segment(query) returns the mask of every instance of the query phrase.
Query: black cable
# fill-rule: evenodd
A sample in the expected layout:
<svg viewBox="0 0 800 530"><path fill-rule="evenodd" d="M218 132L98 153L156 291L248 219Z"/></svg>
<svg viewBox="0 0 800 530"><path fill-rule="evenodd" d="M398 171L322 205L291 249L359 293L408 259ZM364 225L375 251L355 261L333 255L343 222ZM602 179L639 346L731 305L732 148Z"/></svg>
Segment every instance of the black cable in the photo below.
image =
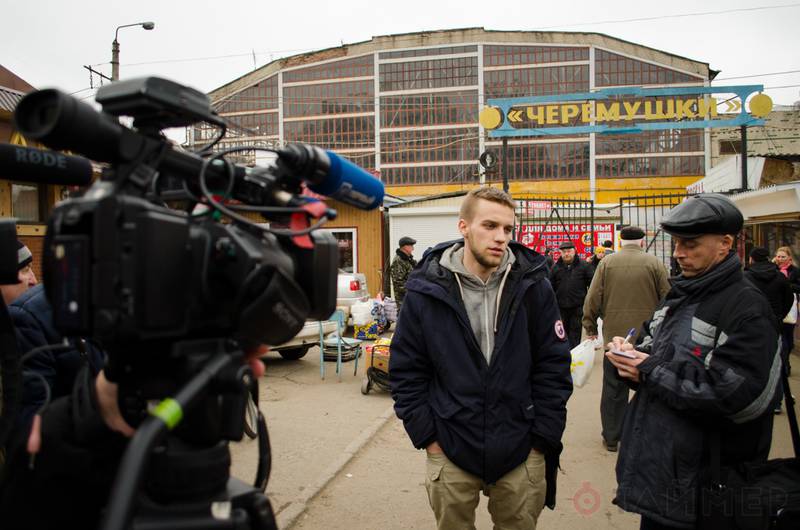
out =
<svg viewBox="0 0 800 530"><path fill-rule="evenodd" d="M198 179L203 194L210 207L219 211L230 218L243 224L257 229L261 231L278 235L293 237L307 234L319 228L327 221L327 217L321 217L314 225L302 230L291 230L275 229L258 225L251 220L236 213L234 209L246 209L238 207L230 208L215 200L207 186L206 180L207 168L214 160L221 159L227 164L229 180L229 190L234 182L233 165L223 158L227 154L244 151L257 150L278 153L276 149L264 147L237 147L224 150L204 160ZM301 213L306 211L300 207L290 208L285 211L289 213ZM273 207L254 207L264 209ZM260 211L248 209L246 211Z"/></svg>
<svg viewBox="0 0 800 530"><path fill-rule="evenodd" d="M222 139L225 135L227 131L227 126L223 117L223 123L216 127L219 131L216 137L211 140L207 145L203 146L195 151L193 153L202 156L211 152L212 148L218 144ZM210 125L216 125L215 123Z"/></svg>

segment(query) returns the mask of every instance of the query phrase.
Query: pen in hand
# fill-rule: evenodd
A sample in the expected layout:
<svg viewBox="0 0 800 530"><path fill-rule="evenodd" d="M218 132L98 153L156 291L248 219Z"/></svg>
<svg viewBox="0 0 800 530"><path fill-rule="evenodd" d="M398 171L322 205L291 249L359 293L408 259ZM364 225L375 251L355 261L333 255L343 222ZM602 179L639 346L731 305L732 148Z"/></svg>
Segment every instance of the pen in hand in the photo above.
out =
<svg viewBox="0 0 800 530"><path fill-rule="evenodd" d="M632 327L627 334L622 344L623 345L627 344L632 337L633 337L636 332L636 328Z"/></svg>

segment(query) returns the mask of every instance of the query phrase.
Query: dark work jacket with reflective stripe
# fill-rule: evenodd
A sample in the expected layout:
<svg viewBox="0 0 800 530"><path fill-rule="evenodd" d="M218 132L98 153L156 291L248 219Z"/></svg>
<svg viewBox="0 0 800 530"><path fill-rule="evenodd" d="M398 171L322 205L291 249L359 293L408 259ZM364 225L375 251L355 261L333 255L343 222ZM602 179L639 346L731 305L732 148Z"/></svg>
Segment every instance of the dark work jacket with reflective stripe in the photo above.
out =
<svg viewBox="0 0 800 530"><path fill-rule="evenodd" d="M766 460L770 448L776 389L780 370L779 339L772 321L772 311L762 294L744 278L738 258L732 254L710 272L693 279L678 277L672 288L643 329L637 349L651 355L638 366L643 378L626 413L617 468L618 489L615 504L669 526L693 527L696 516L697 487L709 463L708 436L712 429L721 432L721 460L723 465L741 462Z"/></svg>

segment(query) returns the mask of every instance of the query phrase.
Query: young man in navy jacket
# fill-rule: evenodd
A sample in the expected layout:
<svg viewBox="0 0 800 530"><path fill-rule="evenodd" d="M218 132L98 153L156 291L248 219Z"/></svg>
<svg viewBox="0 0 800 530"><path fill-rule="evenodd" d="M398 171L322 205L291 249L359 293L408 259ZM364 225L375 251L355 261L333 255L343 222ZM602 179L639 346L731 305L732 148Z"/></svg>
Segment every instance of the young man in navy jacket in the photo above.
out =
<svg viewBox="0 0 800 530"><path fill-rule="evenodd" d="M469 193L462 204L458 227L464 239L438 245L427 252L408 280L405 302L391 346L390 378L396 413L402 420L414 446L427 452L426 487L439 529L474 528L475 512L481 490L489 497L488 507L496 529L533 529L544 504L554 508L556 471L566 417L566 403L572 391L569 347L543 257L510 239L514 224L514 203L505 192L486 186Z"/></svg>

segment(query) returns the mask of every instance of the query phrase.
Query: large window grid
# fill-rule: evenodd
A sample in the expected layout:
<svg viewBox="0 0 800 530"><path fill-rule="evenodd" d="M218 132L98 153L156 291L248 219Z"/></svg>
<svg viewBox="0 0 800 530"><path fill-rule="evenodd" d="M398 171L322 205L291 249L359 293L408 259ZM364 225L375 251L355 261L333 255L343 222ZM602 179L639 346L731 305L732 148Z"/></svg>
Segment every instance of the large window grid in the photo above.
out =
<svg viewBox="0 0 800 530"><path fill-rule="evenodd" d="M398 63L380 64L380 91L418 90L476 85L478 81L477 57L462 57Z"/></svg>
<svg viewBox="0 0 800 530"><path fill-rule="evenodd" d="M374 83L370 80L363 80L325 84L284 87L284 117L310 116L332 114L367 112L374 112Z"/></svg>
<svg viewBox="0 0 800 530"><path fill-rule="evenodd" d="M484 67L530 64L552 63L561 62L589 60L589 47L556 47L534 46L503 46L486 45L484 49Z"/></svg>
<svg viewBox="0 0 800 530"><path fill-rule="evenodd" d="M595 54L595 86L641 85L668 84L696 82L703 82L702 78L698 76L693 76L646 62L640 61L598 49Z"/></svg>
<svg viewBox="0 0 800 530"><path fill-rule="evenodd" d="M432 184L453 184L478 183L478 169L477 164L459 165L421 166L409 167L381 168L381 179L387 185Z"/></svg>
<svg viewBox="0 0 800 530"><path fill-rule="evenodd" d="M240 92L229 98L214 104L214 109L220 114L225 113L260 110L267 109L278 109L278 83L277 74L253 86Z"/></svg>
<svg viewBox="0 0 800 530"><path fill-rule="evenodd" d="M479 156L478 129L463 129L413 130L386 132L381 133L381 160L383 164L437 162L467 160L477 160Z"/></svg>
<svg viewBox="0 0 800 530"><path fill-rule="evenodd" d="M533 180L560 179L585 179L589 177L590 152L588 142L565 142L563 143L542 143L509 145L507 169L509 180L518 180L522 181ZM487 178L502 178L498 171L487 173Z"/></svg>
<svg viewBox="0 0 800 530"><path fill-rule="evenodd" d="M648 153L695 152L704 151L704 131L700 129L674 129L670 130L650 131L633 134L611 134L597 135L596 144L596 155L615 154Z"/></svg>
<svg viewBox="0 0 800 530"><path fill-rule="evenodd" d="M383 52L379 53L379 59L388 59L412 57L417 57L441 55L450 55L477 52L477 45L468 45L466 46L461 46L437 48L419 49L407 50L388 52Z"/></svg>
<svg viewBox="0 0 800 530"><path fill-rule="evenodd" d="M337 153L341 156L349 160L355 164L365 169L373 171L375 170L375 164L376 156L374 150L367 152L359 152Z"/></svg>
<svg viewBox="0 0 800 530"><path fill-rule="evenodd" d="M284 72L283 77L283 83L315 81L321 80L369 76L373 75L373 55L366 55L361 57L328 63L301 69Z"/></svg>
<svg viewBox="0 0 800 530"><path fill-rule="evenodd" d="M460 92L388 96L380 98L381 127L398 127L476 123L478 119L478 93L473 91L464 91Z"/></svg>
<svg viewBox="0 0 800 530"><path fill-rule="evenodd" d="M284 123L284 141L289 142L299 142L315 144L330 150L343 149L374 148L374 118L370 116L294 121Z"/></svg>
<svg viewBox="0 0 800 530"><path fill-rule="evenodd" d="M704 174L704 156L685 156L641 157L609 159L596 159L596 178L603 178L684 176L694 176Z"/></svg>
<svg viewBox="0 0 800 530"><path fill-rule="evenodd" d="M249 147L276 148L278 143L277 138L273 140L246 138L226 138L212 148L212 152L217 153L230 148L245 148ZM253 167L256 163L256 150L246 150L224 155L227 160L238 164ZM259 156L263 156L263 152L259 152Z"/></svg>
<svg viewBox="0 0 800 530"><path fill-rule="evenodd" d="M229 129L228 136L235 134L242 136L278 136L278 116L277 112L264 113L241 115L225 117L226 121L230 122L233 126L229 125Z"/></svg>
<svg viewBox="0 0 800 530"><path fill-rule="evenodd" d="M524 97L581 92L589 91L589 65L573 65L571 66L561 66L484 72L484 78L485 96L487 100L491 98Z"/></svg>

